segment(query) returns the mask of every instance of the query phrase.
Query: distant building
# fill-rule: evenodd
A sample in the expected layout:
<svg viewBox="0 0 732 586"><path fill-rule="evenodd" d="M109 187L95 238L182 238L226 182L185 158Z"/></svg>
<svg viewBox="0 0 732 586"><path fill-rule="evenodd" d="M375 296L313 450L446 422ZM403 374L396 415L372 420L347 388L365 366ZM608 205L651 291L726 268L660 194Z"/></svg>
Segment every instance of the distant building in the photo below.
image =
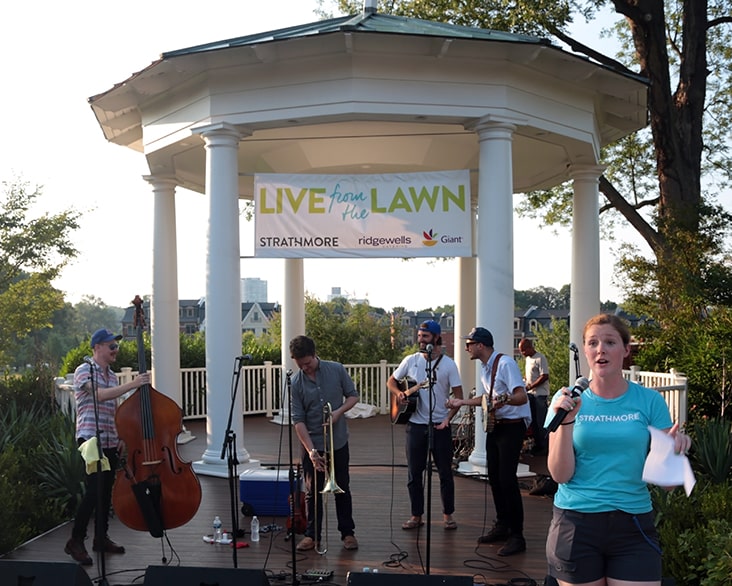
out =
<svg viewBox="0 0 732 586"><path fill-rule="evenodd" d="M245 303L250 302L267 302L268 300L267 281L257 278L241 278L241 301Z"/></svg>
<svg viewBox="0 0 732 586"><path fill-rule="evenodd" d="M332 301L338 298L343 298L354 304L363 304L368 303L368 299L364 298L362 299L358 299L352 294L345 291L340 287L332 287L331 292L327 297L327 301Z"/></svg>
<svg viewBox="0 0 732 586"><path fill-rule="evenodd" d="M241 326L242 332L252 332L256 335L260 335L269 329L270 320L273 314L281 309L279 303L259 302L242 302L241 307ZM205 330L205 298L194 300L179 300L179 333L190 334ZM122 321L122 334L126 340L135 338L137 329L134 323L135 307L130 305L125 311ZM146 318L146 324L145 331L150 332L150 322L149 317L150 307L149 300L144 300L142 308Z"/></svg>

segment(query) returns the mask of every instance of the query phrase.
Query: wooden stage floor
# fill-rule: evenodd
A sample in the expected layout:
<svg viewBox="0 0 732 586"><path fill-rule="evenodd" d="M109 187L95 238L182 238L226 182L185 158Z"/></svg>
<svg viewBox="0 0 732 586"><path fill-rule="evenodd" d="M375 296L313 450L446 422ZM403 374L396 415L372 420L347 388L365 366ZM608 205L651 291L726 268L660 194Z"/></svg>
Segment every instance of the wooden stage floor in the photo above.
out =
<svg viewBox="0 0 732 586"><path fill-rule="evenodd" d="M338 534L332 497L328 503L329 516L328 549L324 556L311 551L293 556L291 540L285 540L287 531L283 529L266 532L258 543L249 542L249 518L239 515L240 526L248 533L240 540L250 544L234 551L232 546L205 544L203 536L210 533L213 516L220 515L225 529L231 525L231 503L228 479L199 475L203 493L202 504L193 519L184 526L167 531L162 539L153 538L149 533L131 530L113 517L109 535L128 550L124 555L105 555L104 564L105 584L144 584L147 567L165 565L204 568L235 568L265 570L272 584L293 585L293 560L297 584L311 584L317 582L307 577L307 570L329 570L333 572L330 583L345 585L348 572L376 568L383 574L468 575L479 584L542 584L545 574L545 539L551 515L552 498L530 496L528 492L535 480L522 480L527 552L505 558L497 556L497 545L477 545L477 538L490 527L495 516L488 482L456 475L456 531L444 531L439 500L439 481L435 471L432 477L432 520L429 533L426 526L417 531L403 531L400 524L409 517L404 449L404 430L402 426L393 426L386 415L371 418L350 420L351 481L357 537L360 545L358 551L344 551ZM260 416L244 419L243 442L252 459L259 460L263 466L280 466L283 481L287 482L289 449L288 428ZM4 562L66 562L72 561L63 551L72 527L68 523L32 540L0 559L0 571ZM205 421L193 421L185 424L197 439L178 447L183 460L199 460L206 448ZM87 545L95 565L84 568L94 583L100 582L101 559L93 552L88 538ZM260 517L261 526L287 527L286 517ZM545 459L528 457L524 460L534 472L545 473ZM217 448L224 443L222 438L212 443Z"/></svg>

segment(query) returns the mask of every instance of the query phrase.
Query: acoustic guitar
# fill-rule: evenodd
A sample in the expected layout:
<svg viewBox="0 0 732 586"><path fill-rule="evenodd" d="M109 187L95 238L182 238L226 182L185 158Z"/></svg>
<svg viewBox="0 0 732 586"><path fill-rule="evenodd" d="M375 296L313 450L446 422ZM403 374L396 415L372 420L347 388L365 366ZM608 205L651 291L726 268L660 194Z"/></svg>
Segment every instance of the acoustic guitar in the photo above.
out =
<svg viewBox="0 0 732 586"><path fill-rule="evenodd" d="M401 404L398 399L398 395L390 393L390 408L391 420L393 424L406 424L411 416L416 410L419 398L418 392L422 386L410 377L406 377L397 381L399 390L405 394L407 398L407 403Z"/></svg>

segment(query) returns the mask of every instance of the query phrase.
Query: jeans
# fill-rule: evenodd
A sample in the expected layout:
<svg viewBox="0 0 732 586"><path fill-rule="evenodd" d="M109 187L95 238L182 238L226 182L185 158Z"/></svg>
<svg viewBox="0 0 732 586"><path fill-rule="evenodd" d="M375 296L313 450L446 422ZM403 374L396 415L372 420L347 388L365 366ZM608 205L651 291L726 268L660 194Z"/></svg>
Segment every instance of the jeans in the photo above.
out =
<svg viewBox="0 0 732 586"><path fill-rule="evenodd" d="M323 504L325 499L329 497L329 493L319 494L325 484L325 473L316 471L308 454L304 453L302 457L303 475L306 487L306 495L307 525L304 535L312 538L317 542L321 542L324 510ZM335 506L338 523L338 529L342 539L349 535L354 535L355 525L352 515L352 498L349 487L350 483L349 464L350 456L347 442L343 447L334 451L333 458L333 463L335 482L344 492L334 494ZM317 501L317 528L316 525L316 499Z"/></svg>
<svg viewBox="0 0 732 586"><path fill-rule="evenodd" d="M407 423L406 454L408 465L408 481L407 486L411 504L411 516L419 517L423 515L425 510L425 502L423 476L427 467L429 443L428 425ZM452 469L453 449L451 428L449 426L440 430L433 429L432 437L433 445L432 456L439 475L443 514L448 515L453 514L455 497L454 480Z"/></svg>
<svg viewBox="0 0 732 586"><path fill-rule="evenodd" d="M524 516L522 500L517 474L517 470L526 430L526 425L521 421L508 423L497 423L493 432L486 435L486 451L487 469L497 517L496 521L498 525L510 529L513 534L522 535Z"/></svg>

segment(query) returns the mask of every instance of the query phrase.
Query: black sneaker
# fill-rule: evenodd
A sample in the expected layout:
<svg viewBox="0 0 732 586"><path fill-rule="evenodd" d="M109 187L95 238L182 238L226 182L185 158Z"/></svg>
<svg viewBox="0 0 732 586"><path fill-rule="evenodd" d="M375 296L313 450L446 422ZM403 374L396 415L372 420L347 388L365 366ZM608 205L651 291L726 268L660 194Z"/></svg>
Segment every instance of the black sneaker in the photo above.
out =
<svg viewBox="0 0 732 586"><path fill-rule="evenodd" d="M523 552L526 550L526 543L524 538L520 535L512 534L508 539L503 547L498 550L497 554L500 556L508 556Z"/></svg>
<svg viewBox="0 0 732 586"><path fill-rule="evenodd" d="M510 532L508 528L500 525L496 524L488 533L478 538L478 543L492 543L500 541L504 541L509 538Z"/></svg>

